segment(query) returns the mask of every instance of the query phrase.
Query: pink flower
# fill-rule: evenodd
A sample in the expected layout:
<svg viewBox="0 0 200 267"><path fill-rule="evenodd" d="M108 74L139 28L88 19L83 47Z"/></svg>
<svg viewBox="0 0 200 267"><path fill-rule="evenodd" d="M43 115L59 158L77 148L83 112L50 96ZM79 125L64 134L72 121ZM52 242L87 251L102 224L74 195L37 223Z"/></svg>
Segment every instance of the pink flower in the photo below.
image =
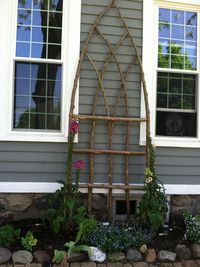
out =
<svg viewBox="0 0 200 267"><path fill-rule="evenodd" d="M78 133L80 128L78 122L75 120L74 119L70 125L70 128L69 129L70 133L74 134Z"/></svg>
<svg viewBox="0 0 200 267"><path fill-rule="evenodd" d="M73 165L75 169L79 170L84 168L85 166L85 162L82 160L77 160Z"/></svg>

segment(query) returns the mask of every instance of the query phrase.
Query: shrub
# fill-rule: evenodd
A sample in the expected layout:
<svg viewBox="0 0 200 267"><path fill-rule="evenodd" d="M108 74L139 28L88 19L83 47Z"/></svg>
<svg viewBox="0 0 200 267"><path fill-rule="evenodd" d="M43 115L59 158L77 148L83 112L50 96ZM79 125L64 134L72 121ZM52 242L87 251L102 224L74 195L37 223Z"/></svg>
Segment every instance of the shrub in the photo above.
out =
<svg viewBox="0 0 200 267"><path fill-rule="evenodd" d="M85 239L88 245L97 247L103 251L106 252L110 253L116 251L125 251L129 248L133 248L138 249L141 245L145 243L145 244L149 243L151 238L150 234L141 228L139 228L135 229L130 227L128 228L124 228L123 226L117 225L100 225L97 229L90 233Z"/></svg>
<svg viewBox="0 0 200 267"><path fill-rule="evenodd" d="M186 240L193 242L200 243L200 215L198 215L194 216L188 213L189 212L184 212L183 214L185 226L185 232L184 236Z"/></svg>
<svg viewBox="0 0 200 267"><path fill-rule="evenodd" d="M19 238L21 230L19 229L13 229L15 228L11 225L8 224L0 226L0 246L10 247L11 245L15 243L18 238Z"/></svg>

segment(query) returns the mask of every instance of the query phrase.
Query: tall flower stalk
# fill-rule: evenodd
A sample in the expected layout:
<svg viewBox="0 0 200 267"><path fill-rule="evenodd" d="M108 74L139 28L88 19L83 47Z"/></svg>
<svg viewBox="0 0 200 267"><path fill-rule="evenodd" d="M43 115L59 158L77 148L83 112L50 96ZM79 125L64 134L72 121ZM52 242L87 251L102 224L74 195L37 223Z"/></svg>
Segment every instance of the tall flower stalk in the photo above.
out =
<svg viewBox="0 0 200 267"><path fill-rule="evenodd" d="M75 137L78 132L79 132L80 128L78 122L75 120L73 120L70 125L69 127L68 142L68 152L67 159L66 170L66 174L67 192L70 196L72 192L72 168L73 162L72 164L72 159L74 144Z"/></svg>
<svg viewBox="0 0 200 267"><path fill-rule="evenodd" d="M151 137L147 138L147 145L149 157L148 166L145 171L145 175L144 192L143 196L139 205L139 212L141 220L147 227L149 227L154 230L157 230L162 227L166 219L167 209L167 203L165 193L165 189L162 183L157 177L155 173L155 147L152 143Z"/></svg>
<svg viewBox="0 0 200 267"><path fill-rule="evenodd" d="M68 233L73 231L73 227L77 225L85 216L85 209L82 207L80 207L79 196L79 184L81 168L82 170L85 166L85 162L82 160L78 160L73 163L73 152L75 136L79 131L79 125L77 121L73 120L69 127L68 142L68 151L66 165L65 173L66 177L64 181L63 180L59 181L62 185L60 189L57 190L51 198L49 202L56 204L56 208L53 207L48 209L46 216L54 232L57 233L62 229L66 230ZM76 169L75 170L75 182L73 182L72 175L72 168Z"/></svg>

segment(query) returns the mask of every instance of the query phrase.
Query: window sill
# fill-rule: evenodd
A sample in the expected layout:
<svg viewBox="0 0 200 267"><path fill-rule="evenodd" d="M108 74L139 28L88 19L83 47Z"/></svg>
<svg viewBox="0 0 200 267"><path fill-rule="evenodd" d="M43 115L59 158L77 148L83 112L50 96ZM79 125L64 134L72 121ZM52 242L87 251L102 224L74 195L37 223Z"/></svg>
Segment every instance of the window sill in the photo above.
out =
<svg viewBox="0 0 200 267"><path fill-rule="evenodd" d="M0 141L14 141L31 142L67 142L67 135L62 133L51 133L43 132L45 133L37 132L23 132L19 131L21 132L11 132L7 134L3 135L0 135Z"/></svg>
<svg viewBox="0 0 200 267"><path fill-rule="evenodd" d="M200 140L196 138L190 138L182 137L184 138L178 137L180 138L174 137L155 137L151 139L155 145L155 146L160 147L173 147L190 148L200 148ZM140 141L140 145L146 145L146 140L143 139L143 137Z"/></svg>

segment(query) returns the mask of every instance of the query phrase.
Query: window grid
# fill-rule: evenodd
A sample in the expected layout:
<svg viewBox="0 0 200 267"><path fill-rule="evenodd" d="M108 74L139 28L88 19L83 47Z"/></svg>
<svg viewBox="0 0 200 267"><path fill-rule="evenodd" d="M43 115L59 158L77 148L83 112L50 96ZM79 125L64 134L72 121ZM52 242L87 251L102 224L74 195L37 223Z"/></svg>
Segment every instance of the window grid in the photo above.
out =
<svg viewBox="0 0 200 267"><path fill-rule="evenodd" d="M163 46L166 50L167 48L166 43L168 40L168 51L167 51L163 53L158 53L162 56L164 53L165 57L165 63L169 66L162 66L163 62L158 60L158 67L176 68L176 69L180 68L180 66L176 66L176 64L171 64L173 63L172 59L174 56L174 58L178 56L183 59L183 65L182 69L196 69L197 62L197 56L195 55L189 54L189 58L188 59L187 49L192 49L194 50L194 54L197 49L197 40L191 40L191 39L187 37L186 33L189 28L193 29L192 30L192 33L195 33L194 38L196 37L197 33L197 26L195 21L193 26L189 24L188 24L186 20L187 18L187 14L193 13L194 19L195 20L195 13L197 17L197 12L191 12L176 10L169 9L163 8L158 9L161 10L169 10L169 20L167 21L161 20L159 16L159 40L158 44ZM173 26L182 27L183 29L183 38L178 38L173 36L172 33ZM172 13L175 12L182 12L184 17L183 18L183 23L177 23L173 22L173 18ZM169 36L162 36L160 32L163 29L168 27L169 29ZM172 48L172 44L174 48L178 47L178 43L182 51L182 53L178 53L173 54ZM186 64L186 57L188 62L189 59L191 60L190 64Z"/></svg>

